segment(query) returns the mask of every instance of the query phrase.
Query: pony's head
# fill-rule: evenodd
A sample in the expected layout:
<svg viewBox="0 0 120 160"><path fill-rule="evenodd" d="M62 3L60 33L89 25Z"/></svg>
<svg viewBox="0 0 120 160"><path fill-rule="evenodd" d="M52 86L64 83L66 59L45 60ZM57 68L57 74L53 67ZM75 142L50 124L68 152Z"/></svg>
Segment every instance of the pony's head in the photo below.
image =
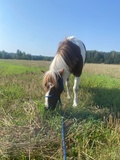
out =
<svg viewBox="0 0 120 160"><path fill-rule="evenodd" d="M43 81L43 85L44 85L46 90L45 99L45 107L48 109L54 110L56 106L58 101L60 101L60 96L62 92L64 89L63 85L62 74L64 71L64 69L61 70L56 72L52 71L47 71L44 76Z"/></svg>

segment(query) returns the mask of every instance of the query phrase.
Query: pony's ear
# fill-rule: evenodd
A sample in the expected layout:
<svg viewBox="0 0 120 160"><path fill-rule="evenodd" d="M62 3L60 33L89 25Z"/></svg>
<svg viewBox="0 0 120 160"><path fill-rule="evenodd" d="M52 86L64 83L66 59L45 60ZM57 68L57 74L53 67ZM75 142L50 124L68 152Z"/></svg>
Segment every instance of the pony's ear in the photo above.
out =
<svg viewBox="0 0 120 160"><path fill-rule="evenodd" d="M42 70L40 71L44 74L46 72Z"/></svg>
<svg viewBox="0 0 120 160"><path fill-rule="evenodd" d="M61 76L62 76L62 75L64 71L64 69L62 69L58 71Z"/></svg>

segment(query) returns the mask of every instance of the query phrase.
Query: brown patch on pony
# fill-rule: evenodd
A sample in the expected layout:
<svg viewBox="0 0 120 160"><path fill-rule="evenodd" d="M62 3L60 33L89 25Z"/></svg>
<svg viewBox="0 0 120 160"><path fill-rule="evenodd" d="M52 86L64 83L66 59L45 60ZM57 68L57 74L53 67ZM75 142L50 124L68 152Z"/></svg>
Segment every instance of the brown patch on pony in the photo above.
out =
<svg viewBox="0 0 120 160"><path fill-rule="evenodd" d="M81 53L80 47L77 45L66 39L65 41L61 42L58 48L57 53L58 54L60 54L64 60L65 62L68 66L70 71L74 76L79 77L81 75L83 66L83 59Z"/></svg>
<svg viewBox="0 0 120 160"><path fill-rule="evenodd" d="M54 85L56 88L57 86L57 81L56 76L54 72L53 73L48 71L48 72L45 73L43 80L43 84L46 88L47 90L48 88L48 84L50 83Z"/></svg>

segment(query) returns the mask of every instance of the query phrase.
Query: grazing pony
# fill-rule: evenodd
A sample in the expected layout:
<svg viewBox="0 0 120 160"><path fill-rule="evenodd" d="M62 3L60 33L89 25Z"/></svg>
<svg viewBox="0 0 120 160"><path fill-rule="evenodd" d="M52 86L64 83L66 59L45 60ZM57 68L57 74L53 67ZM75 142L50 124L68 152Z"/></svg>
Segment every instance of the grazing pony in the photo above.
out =
<svg viewBox="0 0 120 160"><path fill-rule="evenodd" d="M66 84L67 98L70 99L69 86L69 79L71 72L74 76L74 83L73 90L74 96L73 103L73 107L76 107L78 102L77 94L80 78L84 64L86 55L86 49L84 44L83 43L83 42L72 36L70 37L69 37L60 43L56 54L50 66L49 71L48 71L44 74L43 83L46 89L45 100L45 107L48 109L55 109L57 102L60 101L60 96L62 92L64 89L64 84Z"/></svg>

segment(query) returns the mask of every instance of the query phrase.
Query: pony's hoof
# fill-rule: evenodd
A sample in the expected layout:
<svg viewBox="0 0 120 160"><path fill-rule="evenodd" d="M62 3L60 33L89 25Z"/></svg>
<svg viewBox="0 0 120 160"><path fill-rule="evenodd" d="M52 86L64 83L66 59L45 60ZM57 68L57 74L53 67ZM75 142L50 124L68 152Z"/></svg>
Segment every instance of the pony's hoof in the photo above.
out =
<svg viewBox="0 0 120 160"><path fill-rule="evenodd" d="M74 103L73 106L74 108L77 107L77 103Z"/></svg>
<svg viewBox="0 0 120 160"><path fill-rule="evenodd" d="M67 95L67 99L70 99L72 97L68 96Z"/></svg>

